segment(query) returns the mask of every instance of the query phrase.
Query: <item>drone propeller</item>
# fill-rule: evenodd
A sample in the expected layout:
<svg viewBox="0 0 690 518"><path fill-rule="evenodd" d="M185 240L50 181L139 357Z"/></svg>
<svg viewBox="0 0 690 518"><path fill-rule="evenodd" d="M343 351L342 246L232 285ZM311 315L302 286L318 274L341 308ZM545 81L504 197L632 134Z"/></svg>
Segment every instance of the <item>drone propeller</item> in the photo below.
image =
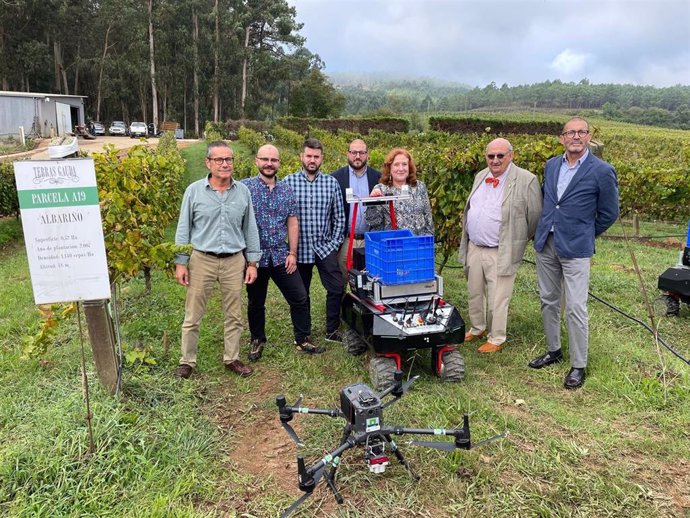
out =
<svg viewBox="0 0 690 518"><path fill-rule="evenodd" d="M409 444L415 446L420 446L437 449L443 451L451 452L455 450L456 446L454 442L430 441L418 441L414 440L409 442Z"/></svg>
<svg viewBox="0 0 690 518"><path fill-rule="evenodd" d="M434 441L410 441L409 444L416 446L420 446L427 447L449 452L454 451L458 446L456 442ZM501 434L498 434L478 442L470 445L472 450L491 442L507 437L511 433L507 430Z"/></svg>
<svg viewBox="0 0 690 518"><path fill-rule="evenodd" d="M391 389L383 392L380 397L382 397L388 393L393 393L394 398L388 401L382 405L382 409L384 409L397 401L401 398L403 394L407 392L410 387L420 376L416 375L408 380L407 382L399 386L395 385L390 388ZM394 375L396 384L400 382L402 378L402 371L396 371Z"/></svg>
<svg viewBox="0 0 690 518"><path fill-rule="evenodd" d="M276 397L276 404L279 409L279 416L281 424L292 440L299 446L304 446L304 444L294 430L288 423L293 419L293 414L300 404L302 400L302 396L300 396L292 407L288 407L285 396L282 394Z"/></svg>
<svg viewBox="0 0 690 518"><path fill-rule="evenodd" d="M472 449L476 448L488 443L492 442L496 440L502 439L506 437L510 434L509 430L507 430L501 434L498 434L478 442L472 445Z"/></svg>
<svg viewBox="0 0 690 518"><path fill-rule="evenodd" d="M292 513L308 498L312 495L313 491L316 486L320 482L325 470L326 466L325 464L317 470L313 476L313 485L310 485L300 497L287 509L284 512L281 516L281 518L286 518ZM298 465L301 461L301 457L298 457Z"/></svg>
<svg viewBox="0 0 690 518"><path fill-rule="evenodd" d="M283 429L287 432L291 439L295 442L298 447L303 447L305 446L295 431L290 425L285 422L281 422Z"/></svg>
<svg viewBox="0 0 690 518"><path fill-rule="evenodd" d="M310 496L311 496L311 493L305 493L301 496L287 509L285 511L281 516L281 518L286 518L293 512Z"/></svg>

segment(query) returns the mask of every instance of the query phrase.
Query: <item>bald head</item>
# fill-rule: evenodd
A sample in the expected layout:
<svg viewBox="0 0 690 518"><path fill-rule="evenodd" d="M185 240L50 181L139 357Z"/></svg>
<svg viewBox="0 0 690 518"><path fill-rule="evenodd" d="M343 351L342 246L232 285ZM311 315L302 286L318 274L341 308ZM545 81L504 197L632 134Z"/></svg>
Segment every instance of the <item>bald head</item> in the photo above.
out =
<svg viewBox="0 0 690 518"><path fill-rule="evenodd" d="M257 152L256 159L256 164L259 170L259 174L267 181L273 181L278 171L280 163L279 151L276 147L270 144L267 144L260 147Z"/></svg>
<svg viewBox="0 0 690 518"><path fill-rule="evenodd" d="M512 146L508 140L503 138L497 138L489 143L486 148L485 156L487 165L494 177L500 176L508 169L513 157L513 150Z"/></svg>
<svg viewBox="0 0 690 518"><path fill-rule="evenodd" d="M266 153L268 153L275 154L275 157L279 157L279 151L274 145L270 144L265 144L258 149L257 153L257 157L267 156Z"/></svg>

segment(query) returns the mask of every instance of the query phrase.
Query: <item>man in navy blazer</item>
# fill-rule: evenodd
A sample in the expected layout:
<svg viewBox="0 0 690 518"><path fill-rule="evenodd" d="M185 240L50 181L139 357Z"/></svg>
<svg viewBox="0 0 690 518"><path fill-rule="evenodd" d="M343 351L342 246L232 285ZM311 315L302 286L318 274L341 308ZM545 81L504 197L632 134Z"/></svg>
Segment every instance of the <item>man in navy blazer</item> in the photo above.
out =
<svg viewBox="0 0 690 518"><path fill-rule="evenodd" d="M595 238L612 226L619 214L618 186L615 170L611 165L594 156L587 148L591 137L587 121L575 116L564 125L560 140L565 149L565 153L548 161L545 168L543 190L543 211L537 227L534 243L536 253L537 275L541 299L543 324L548 349L546 353L532 360L528 366L538 369L562 361L560 329L560 308L562 289L565 289L566 317L571 368L564 380L565 389L576 389L584 383L588 351L588 322L587 303L591 257L595 250Z"/></svg>
<svg viewBox="0 0 690 518"><path fill-rule="evenodd" d="M346 221L345 238L338 254L339 265L342 273L344 286L348 285L348 276L346 268L346 261L349 237L352 232L351 222L350 218L354 207L346 202L346 189L352 188L354 196L369 196L374 187L378 183L381 172L367 165L369 156L367 144L361 139L355 139L350 144L348 150L348 165L330 173L338 182L341 188ZM368 225L364 217L364 207L360 206L358 210L357 219L353 236L353 248L364 247L364 233L369 230Z"/></svg>

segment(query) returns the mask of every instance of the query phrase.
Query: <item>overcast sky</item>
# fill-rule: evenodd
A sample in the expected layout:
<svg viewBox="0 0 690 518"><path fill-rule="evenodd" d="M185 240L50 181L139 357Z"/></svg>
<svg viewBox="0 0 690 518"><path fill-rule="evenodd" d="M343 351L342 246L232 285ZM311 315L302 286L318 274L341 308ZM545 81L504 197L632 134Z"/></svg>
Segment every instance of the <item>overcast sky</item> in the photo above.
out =
<svg viewBox="0 0 690 518"><path fill-rule="evenodd" d="M327 73L388 72L415 77L431 77L456 81L473 86L484 86L493 81L499 86L505 83L512 86L557 79L577 82L586 77L593 83L626 83L661 86L690 85L690 0L425 0L288 0L297 10L297 19L305 25L300 32L307 39L306 47L324 60Z"/></svg>

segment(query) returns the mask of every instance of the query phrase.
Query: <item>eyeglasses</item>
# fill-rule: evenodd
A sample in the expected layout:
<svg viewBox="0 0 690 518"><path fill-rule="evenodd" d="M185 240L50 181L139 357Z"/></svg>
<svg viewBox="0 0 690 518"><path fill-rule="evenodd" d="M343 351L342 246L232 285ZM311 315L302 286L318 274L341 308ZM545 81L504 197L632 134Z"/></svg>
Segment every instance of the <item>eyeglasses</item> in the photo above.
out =
<svg viewBox="0 0 690 518"><path fill-rule="evenodd" d="M348 153L355 156L363 156L369 153L367 152L369 151L355 151L349 150Z"/></svg>
<svg viewBox="0 0 690 518"><path fill-rule="evenodd" d="M257 161L258 160L262 162L269 162L273 164L279 163L281 159L277 158L261 157L257 157Z"/></svg>
<svg viewBox="0 0 690 518"><path fill-rule="evenodd" d="M234 161L234 157L207 157L208 160L213 162L217 165L221 165L225 162L231 165Z"/></svg>
<svg viewBox="0 0 690 518"><path fill-rule="evenodd" d="M501 160L507 155L504 154L488 154L486 155L487 159L492 160L496 159Z"/></svg>
<svg viewBox="0 0 690 518"><path fill-rule="evenodd" d="M580 137L584 137L590 133L589 130L586 130L582 129L577 131L573 130L569 130L562 133L561 135L569 138L573 138L576 134Z"/></svg>

